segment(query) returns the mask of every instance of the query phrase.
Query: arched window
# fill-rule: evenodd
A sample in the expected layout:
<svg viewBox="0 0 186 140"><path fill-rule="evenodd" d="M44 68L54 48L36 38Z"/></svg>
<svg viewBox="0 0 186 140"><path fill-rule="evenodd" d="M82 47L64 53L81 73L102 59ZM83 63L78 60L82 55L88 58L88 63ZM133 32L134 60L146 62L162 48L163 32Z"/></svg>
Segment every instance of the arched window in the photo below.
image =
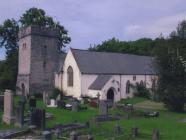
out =
<svg viewBox="0 0 186 140"><path fill-rule="evenodd" d="M69 66L67 70L67 78L68 86L71 86L72 88L73 84L73 70L71 66Z"/></svg>
<svg viewBox="0 0 186 140"><path fill-rule="evenodd" d="M130 81L128 80L126 84L126 93L128 93L129 95L130 91Z"/></svg>

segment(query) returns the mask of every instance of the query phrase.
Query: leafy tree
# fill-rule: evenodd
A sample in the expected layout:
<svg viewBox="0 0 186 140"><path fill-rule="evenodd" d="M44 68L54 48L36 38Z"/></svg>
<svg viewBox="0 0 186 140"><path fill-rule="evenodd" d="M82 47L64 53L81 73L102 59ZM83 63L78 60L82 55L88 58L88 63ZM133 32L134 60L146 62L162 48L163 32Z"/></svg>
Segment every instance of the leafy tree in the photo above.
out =
<svg viewBox="0 0 186 140"><path fill-rule="evenodd" d="M162 40L164 39L157 40L158 42L157 41L156 59L157 67L159 75L158 82L158 91L159 97L165 104L168 109L175 111L183 111L184 109L184 104L186 100L186 72L185 67L180 59L180 55L185 61L186 57L185 55L186 53L186 41L176 37L168 40Z"/></svg>
<svg viewBox="0 0 186 140"><path fill-rule="evenodd" d="M70 43L71 39L68 35L68 31L63 27L65 26L60 25L60 23L59 22L55 22L52 17L46 15L45 11L41 9L36 8L32 8L28 10L21 16L20 20L21 26L25 26L36 25L44 27L49 27L59 29L60 33L59 44L60 48L65 47L66 44Z"/></svg>
<svg viewBox="0 0 186 140"><path fill-rule="evenodd" d="M19 21L17 21L13 19L6 19L2 25L0 25L0 47L5 47L6 51L6 59L2 65L1 63L0 72L0 87L1 89L5 89L7 88L15 90L16 81L17 73L18 53L18 34L19 28L26 26L35 25L46 27L49 27L59 29L60 33L59 42L59 48L62 49L67 44L71 41L67 31L59 22L55 22L52 17L46 15L45 11L41 9L36 8L32 8L28 10L21 16Z"/></svg>
<svg viewBox="0 0 186 140"><path fill-rule="evenodd" d="M124 41L120 41L117 39L113 38L106 41L102 42L102 44L95 45L90 47L89 50L93 51L97 51L114 52L125 53L141 55L145 55L149 56L153 55L154 47L154 41L152 39L144 38L134 41L130 41L128 42Z"/></svg>

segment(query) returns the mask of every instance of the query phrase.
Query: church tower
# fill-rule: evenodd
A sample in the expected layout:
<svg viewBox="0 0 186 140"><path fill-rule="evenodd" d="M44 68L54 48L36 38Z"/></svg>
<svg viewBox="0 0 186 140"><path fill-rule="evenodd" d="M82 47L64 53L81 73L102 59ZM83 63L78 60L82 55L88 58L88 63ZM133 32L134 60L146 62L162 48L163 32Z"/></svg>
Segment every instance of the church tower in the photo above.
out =
<svg viewBox="0 0 186 140"><path fill-rule="evenodd" d="M48 28L36 26L29 26L31 27L27 27L20 29L19 34L19 55L18 66L17 87L17 93L25 95L35 93L40 93L47 92L51 91L54 86L54 72L57 71L58 66L59 56L60 53L58 45L59 31L55 29Z"/></svg>

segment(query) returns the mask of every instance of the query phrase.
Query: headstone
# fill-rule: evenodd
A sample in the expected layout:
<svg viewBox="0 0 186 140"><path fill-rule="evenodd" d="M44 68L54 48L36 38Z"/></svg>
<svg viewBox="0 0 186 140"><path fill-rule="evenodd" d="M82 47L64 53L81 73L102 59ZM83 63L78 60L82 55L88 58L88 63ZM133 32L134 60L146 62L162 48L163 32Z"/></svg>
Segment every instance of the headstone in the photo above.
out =
<svg viewBox="0 0 186 140"><path fill-rule="evenodd" d="M43 139L46 140L51 140L52 139L52 135L50 131L43 131L42 136L43 134Z"/></svg>
<svg viewBox="0 0 186 140"><path fill-rule="evenodd" d="M74 131L73 130L70 134L70 140L78 140L78 133Z"/></svg>
<svg viewBox="0 0 186 140"><path fill-rule="evenodd" d="M3 111L4 107L4 95L0 95L0 111Z"/></svg>
<svg viewBox="0 0 186 140"><path fill-rule="evenodd" d="M43 109L33 109L31 110L30 119L30 125L35 125L37 128L42 129L40 128L44 129L45 127L45 110Z"/></svg>
<svg viewBox="0 0 186 140"><path fill-rule="evenodd" d="M102 100L100 100L99 103L99 114L102 115L108 115L108 106L106 101Z"/></svg>
<svg viewBox="0 0 186 140"><path fill-rule="evenodd" d="M72 104L72 111L74 112L78 112L79 110L79 105L77 101L73 101Z"/></svg>
<svg viewBox="0 0 186 140"><path fill-rule="evenodd" d="M51 99L50 101L50 105L53 107L57 106L56 105L56 103L55 99Z"/></svg>
<svg viewBox="0 0 186 140"><path fill-rule="evenodd" d="M31 108L36 108L36 98L33 96L31 96L29 102L30 109Z"/></svg>
<svg viewBox="0 0 186 140"><path fill-rule="evenodd" d="M4 97L4 111L3 118L3 122L9 124L13 123L14 119L13 112L13 94L11 90L5 90Z"/></svg>
<svg viewBox="0 0 186 140"><path fill-rule="evenodd" d="M132 135L133 137L137 137L139 134L139 129L137 127L133 127L132 130Z"/></svg>
<svg viewBox="0 0 186 140"><path fill-rule="evenodd" d="M152 133L152 140L159 140L160 136L159 131L158 129L154 129Z"/></svg>
<svg viewBox="0 0 186 140"><path fill-rule="evenodd" d="M16 111L15 120L16 121L15 124L16 126L21 127L24 125L24 106L20 104L16 107Z"/></svg>

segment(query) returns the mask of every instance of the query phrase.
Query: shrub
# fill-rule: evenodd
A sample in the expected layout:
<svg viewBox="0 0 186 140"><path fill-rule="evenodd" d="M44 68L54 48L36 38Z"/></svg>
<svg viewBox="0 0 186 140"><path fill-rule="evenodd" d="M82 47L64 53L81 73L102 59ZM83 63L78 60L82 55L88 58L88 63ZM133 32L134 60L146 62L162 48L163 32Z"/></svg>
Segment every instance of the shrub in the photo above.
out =
<svg viewBox="0 0 186 140"><path fill-rule="evenodd" d="M60 89L56 88L55 87L52 91L52 93L50 97L52 99L56 99L59 94L63 95Z"/></svg>
<svg viewBox="0 0 186 140"><path fill-rule="evenodd" d="M150 92L146 87L145 85L140 83L136 83L135 85L131 85L131 86L134 90L134 96L139 97L141 97L149 99L150 97Z"/></svg>

